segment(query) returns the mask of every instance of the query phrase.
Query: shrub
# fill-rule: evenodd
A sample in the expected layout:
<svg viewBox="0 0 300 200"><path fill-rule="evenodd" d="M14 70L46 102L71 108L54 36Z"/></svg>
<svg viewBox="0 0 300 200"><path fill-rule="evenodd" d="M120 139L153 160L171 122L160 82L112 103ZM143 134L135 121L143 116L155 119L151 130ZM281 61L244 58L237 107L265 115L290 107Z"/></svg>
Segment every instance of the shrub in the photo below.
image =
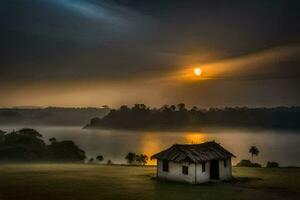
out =
<svg viewBox="0 0 300 200"><path fill-rule="evenodd" d="M279 166L280 165L276 162L272 162L268 161L266 167L269 168L278 168Z"/></svg>
<svg viewBox="0 0 300 200"><path fill-rule="evenodd" d="M105 158L101 155L99 155L95 158L100 162L102 162L104 159Z"/></svg>
<svg viewBox="0 0 300 200"><path fill-rule="evenodd" d="M253 163L249 160L242 160L235 166L240 167L261 167L261 165L257 163Z"/></svg>

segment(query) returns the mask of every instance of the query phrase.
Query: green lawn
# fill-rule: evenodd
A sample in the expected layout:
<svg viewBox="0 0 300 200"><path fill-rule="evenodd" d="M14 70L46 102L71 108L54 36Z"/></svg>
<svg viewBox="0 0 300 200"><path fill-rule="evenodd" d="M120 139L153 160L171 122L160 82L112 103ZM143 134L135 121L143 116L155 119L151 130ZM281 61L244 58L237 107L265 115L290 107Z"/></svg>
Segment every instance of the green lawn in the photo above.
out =
<svg viewBox="0 0 300 200"><path fill-rule="evenodd" d="M98 165L78 164L13 164L9 165L0 165L0 200L35 200L39 199L48 200L94 200L103 199L114 200L139 199L143 200L162 199L180 200L199 199L220 199L224 200L228 199L232 200L237 199L300 199L300 169L295 169L233 168L234 176L238 177L238 181L217 183L202 185L192 185L168 182L164 182L151 179L155 174L155 167L102 166ZM249 180L244 177L249 177Z"/></svg>

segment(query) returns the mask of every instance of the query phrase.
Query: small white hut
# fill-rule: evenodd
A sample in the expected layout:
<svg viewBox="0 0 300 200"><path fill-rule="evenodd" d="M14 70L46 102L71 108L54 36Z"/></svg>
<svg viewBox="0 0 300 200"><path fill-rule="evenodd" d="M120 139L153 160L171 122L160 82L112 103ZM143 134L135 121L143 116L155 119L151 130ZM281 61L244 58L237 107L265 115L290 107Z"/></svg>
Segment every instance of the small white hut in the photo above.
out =
<svg viewBox="0 0 300 200"><path fill-rule="evenodd" d="M227 180L232 178L232 169L231 158L235 156L231 153L225 149L219 144L213 141L199 144L186 145L176 144L165 150L152 156L151 159L157 159L157 178L164 179L176 181L187 182L193 184L204 183L213 180Z"/></svg>

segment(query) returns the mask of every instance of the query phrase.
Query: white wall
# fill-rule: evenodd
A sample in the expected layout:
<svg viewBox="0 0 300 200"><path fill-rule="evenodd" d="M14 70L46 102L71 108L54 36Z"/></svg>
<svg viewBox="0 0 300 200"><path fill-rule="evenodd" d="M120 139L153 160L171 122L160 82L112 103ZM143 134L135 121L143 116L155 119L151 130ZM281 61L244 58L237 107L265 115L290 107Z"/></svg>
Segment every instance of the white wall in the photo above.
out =
<svg viewBox="0 0 300 200"><path fill-rule="evenodd" d="M169 170L168 172L164 172L163 169L163 161L161 160L157 160L157 174L159 178L171 180L178 181L193 183L195 182L195 164L191 163L177 163L169 161ZM188 166L188 175L183 174L182 171L182 166Z"/></svg>
<svg viewBox="0 0 300 200"><path fill-rule="evenodd" d="M232 168L231 159L228 159L226 160L227 164L226 169L224 166L224 160L219 160L219 170L220 180L224 180L231 179L232 177Z"/></svg>
<svg viewBox="0 0 300 200"><path fill-rule="evenodd" d="M196 176L197 183L204 183L210 181L210 164L211 163L207 162L205 164L205 172L202 172L202 164L200 163L196 165L196 170L197 178Z"/></svg>
<svg viewBox="0 0 300 200"><path fill-rule="evenodd" d="M169 171L164 173L163 168L163 161L161 160L157 160L157 176L162 179L165 179L177 181L192 183L204 183L210 181L210 163L209 161L205 163L206 167L206 168L205 172L202 172L202 164L200 163L196 164L184 162L185 163L177 163L170 161L169 162ZM224 166L224 162L223 160L219 160L219 172L220 180L226 180L232 178L232 170L231 159L228 159L226 169ZM188 175L183 174L182 171L182 166L188 166ZM195 175L196 172L196 177Z"/></svg>

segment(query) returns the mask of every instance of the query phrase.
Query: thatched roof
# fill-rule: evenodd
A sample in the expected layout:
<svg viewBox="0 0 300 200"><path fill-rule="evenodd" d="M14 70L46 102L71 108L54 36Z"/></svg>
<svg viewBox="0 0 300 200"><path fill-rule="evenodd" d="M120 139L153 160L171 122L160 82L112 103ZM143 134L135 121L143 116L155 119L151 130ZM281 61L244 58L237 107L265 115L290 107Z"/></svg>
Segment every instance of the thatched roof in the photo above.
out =
<svg viewBox="0 0 300 200"><path fill-rule="evenodd" d="M235 157L234 155L225 149L219 144L214 141L210 141L212 142L207 142L199 144L186 145L176 144L165 150L152 156L151 159L167 160L176 162L180 162L184 161L193 162L197 163L216 159L227 159L231 157Z"/></svg>

